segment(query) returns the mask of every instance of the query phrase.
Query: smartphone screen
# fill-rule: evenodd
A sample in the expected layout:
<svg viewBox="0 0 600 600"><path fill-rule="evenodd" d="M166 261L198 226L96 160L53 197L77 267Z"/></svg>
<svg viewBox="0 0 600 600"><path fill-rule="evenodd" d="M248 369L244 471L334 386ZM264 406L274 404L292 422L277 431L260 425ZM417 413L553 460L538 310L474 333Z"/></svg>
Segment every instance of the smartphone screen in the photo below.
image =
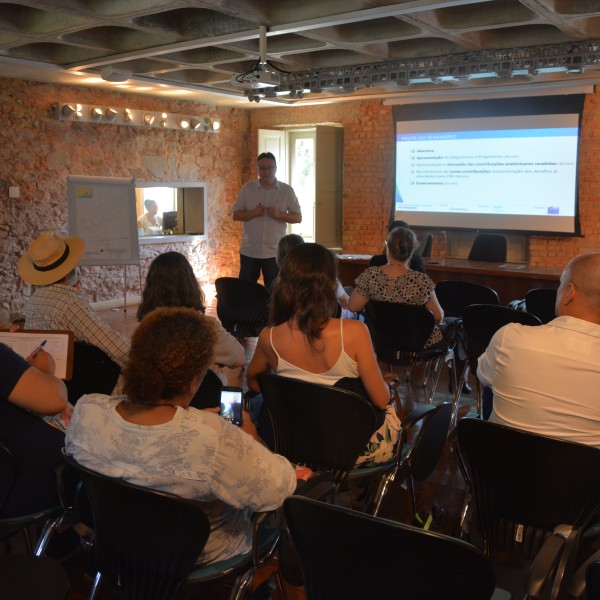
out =
<svg viewBox="0 0 600 600"><path fill-rule="evenodd" d="M242 388L234 387L223 387L221 390L221 406L220 413L222 417L236 425L242 425L242 410L243 392Z"/></svg>

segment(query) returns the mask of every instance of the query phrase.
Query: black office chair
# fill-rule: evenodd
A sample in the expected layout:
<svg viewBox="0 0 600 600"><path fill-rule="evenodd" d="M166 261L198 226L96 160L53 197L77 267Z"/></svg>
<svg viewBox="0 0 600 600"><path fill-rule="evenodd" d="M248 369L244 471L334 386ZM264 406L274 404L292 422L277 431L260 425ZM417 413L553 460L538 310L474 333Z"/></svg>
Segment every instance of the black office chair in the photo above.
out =
<svg viewBox="0 0 600 600"><path fill-rule="evenodd" d="M473 304L464 309L462 318L467 357L462 374L458 374L457 385L458 392L455 396L452 423L455 423L463 384L469 366L472 373L477 373L477 362L479 357L486 349L495 333L503 326L513 322L531 326L536 326L542 323L536 316L523 311L517 310L502 306L486 304ZM482 386L476 377L477 407L477 414L482 415Z"/></svg>
<svg viewBox="0 0 600 600"><path fill-rule="evenodd" d="M215 285L217 304L217 314L224 328L235 337L239 339L247 337L257 337L262 329L266 326L268 319L269 292L267 288L259 284L231 277L220 277L215 280Z"/></svg>
<svg viewBox="0 0 600 600"><path fill-rule="evenodd" d="M59 562L45 557L14 555L0 557L0 584L2 597L8 600L66 600L69 589L69 582L66 571Z"/></svg>
<svg viewBox="0 0 600 600"><path fill-rule="evenodd" d="M380 479L379 486L374 496L372 515L378 516L382 502L392 482L396 481L405 482L407 493L407 512L406 523L413 523L416 515L416 507L415 482L422 482L429 478L438 462L445 445L452 412L452 405L446 402L437 406L431 405L422 405L413 410L402 419L402 431L395 468L391 471L382 466L385 472ZM364 469L358 468L350 471L347 479L350 484L363 475ZM408 436L417 429L417 425L420 425L414 439L408 444ZM377 471L378 466L368 468L373 476Z"/></svg>
<svg viewBox="0 0 600 600"><path fill-rule="evenodd" d="M430 385L425 378L426 403L431 403L439 380L444 361L449 349L446 344L430 348L424 348L435 326L435 320L432 313L424 307L420 306L370 300L365 307L366 323L370 331L374 347L378 360L388 365L391 371L393 366L403 366L408 367L408 374L413 365L418 362L424 362L434 367Z"/></svg>
<svg viewBox="0 0 600 600"><path fill-rule="evenodd" d="M28 552L37 556L43 555L49 542L51 534L56 527L62 513L61 507L58 502L54 505L43 508L34 513L8 517L2 515L2 508L12 491L17 475L17 468L11 452L2 444L0 444L0 540L7 540L20 532L24 535ZM35 547L33 543L34 537L32 533L42 526L42 531L37 540Z"/></svg>
<svg viewBox="0 0 600 600"><path fill-rule="evenodd" d="M525 298L525 309L527 312L535 315L545 324L556 318L555 305L557 297L557 289L535 288L528 291Z"/></svg>
<svg viewBox="0 0 600 600"><path fill-rule="evenodd" d="M339 491L345 483L355 484L370 480L378 482L370 504L373 514L377 514L391 482L396 479L407 482L409 521L413 519L415 511L414 481L423 481L431 474L443 449L451 413L451 405L447 403L438 406L430 405L418 407L402 419L402 433L395 453L388 462L354 469L354 465L377 426L376 410L370 402L354 392L337 388L270 374L260 374L259 383L274 431L274 450L292 462L306 465L315 471L331 471ZM407 442L413 431L419 430L409 446Z"/></svg>
<svg viewBox="0 0 600 600"><path fill-rule="evenodd" d="M279 538L277 529L265 541L258 536L258 525L266 513L256 515L253 549L249 553L206 565L197 564L197 560L208 539L210 532L210 523L199 503L166 493L130 484L122 480L109 477L84 467L72 458L65 456L65 461L81 478L91 506L94 521L96 564L98 571L89 599L94 599L101 581L112 595L122 600L160 600L177 597L178 592L228 577L234 578L230 598L241 600L257 567L272 556Z"/></svg>
<svg viewBox="0 0 600 600"><path fill-rule="evenodd" d="M482 537L484 552L490 556L491 550L499 550L517 559L534 561L526 583L527 598L538 598L544 590L549 591L549 599L565 598L566 590L573 572L582 531L600 509L600 450L594 447L537 435L478 419L465 418L458 421L457 428L458 451L467 475L471 503L478 532Z"/></svg>
<svg viewBox="0 0 600 600"><path fill-rule="evenodd" d="M499 304L499 297L496 291L489 287L479 284L467 281L453 280L444 280L436 284L435 291L438 300L444 311L445 317L450 317L457 318L462 317L463 312L466 307L472 304Z"/></svg>
<svg viewBox="0 0 600 600"><path fill-rule="evenodd" d="M76 341L74 345L73 366L73 375L71 379L65 382L67 388L69 402L75 405L81 396L91 393L111 394L115 386L121 371L120 366L115 362L101 349L85 342Z"/></svg>
<svg viewBox="0 0 600 600"><path fill-rule="evenodd" d="M200 409L219 407L220 405L220 395L223 383L216 373L212 369L208 369L202 381L200 386L190 402L190 406Z"/></svg>
<svg viewBox="0 0 600 600"><path fill-rule="evenodd" d="M369 598L416 600L483 600L491 598L494 592L495 576L490 561L477 549L464 541L347 509L304 498L291 497L285 500L284 507L287 524L301 563L307 600L342 598L346 600L363 600Z"/></svg>
<svg viewBox="0 0 600 600"><path fill-rule="evenodd" d="M505 262L507 258L507 241L505 236L500 234L484 233L479 233L475 238L468 256L468 260L477 261L500 262Z"/></svg>
<svg viewBox="0 0 600 600"><path fill-rule="evenodd" d="M332 387L264 373L258 376L259 384L272 425L274 436L274 450L292 462L306 465L314 471L331 471L337 484L343 481L366 446L372 433L377 429L376 409L370 402L354 392Z"/></svg>

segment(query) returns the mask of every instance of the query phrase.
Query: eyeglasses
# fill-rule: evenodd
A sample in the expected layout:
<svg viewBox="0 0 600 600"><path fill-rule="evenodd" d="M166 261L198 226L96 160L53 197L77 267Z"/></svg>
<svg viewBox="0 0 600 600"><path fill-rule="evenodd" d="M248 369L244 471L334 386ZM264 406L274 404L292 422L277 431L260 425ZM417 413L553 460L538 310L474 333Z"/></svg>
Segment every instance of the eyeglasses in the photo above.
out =
<svg viewBox="0 0 600 600"><path fill-rule="evenodd" d="M259 166L258 169L260 171L273 171L276 169L276 165L272 165L274 166Z"/></svg>

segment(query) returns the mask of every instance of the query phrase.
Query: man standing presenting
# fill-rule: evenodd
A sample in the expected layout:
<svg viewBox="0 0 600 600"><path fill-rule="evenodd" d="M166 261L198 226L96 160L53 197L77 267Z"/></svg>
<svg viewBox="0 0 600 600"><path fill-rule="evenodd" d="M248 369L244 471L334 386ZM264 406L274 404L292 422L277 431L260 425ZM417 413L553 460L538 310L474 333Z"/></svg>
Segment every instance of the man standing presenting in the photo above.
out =
<svg viewBox="0 0 600 600"><path fill-rule="evenodd" d="M300 223L302 219L300 205L292 187L276 179L277 166L275 156L268 151L257 156L257 165L259 178L244 185L240 191L233 207L233 220L243 222L243 233L240 251L240 279L257 282L262 270L265 287L270 288L279 271L276 261L276 250L279 239L285 235L288 223Z"/></svg>
<svg viewBox="0 0 600 600"><path fill-rule="evenodd" d="M600 403L597 398L600 385L600 252L579 255L569 262L561 275L556 304L557 318L544 325L533 327L512 323L496 332L484 354L479 358L477 374L482 384L493 388L493 410L490 421L538 434L586 444L600 448Z"/></svg>

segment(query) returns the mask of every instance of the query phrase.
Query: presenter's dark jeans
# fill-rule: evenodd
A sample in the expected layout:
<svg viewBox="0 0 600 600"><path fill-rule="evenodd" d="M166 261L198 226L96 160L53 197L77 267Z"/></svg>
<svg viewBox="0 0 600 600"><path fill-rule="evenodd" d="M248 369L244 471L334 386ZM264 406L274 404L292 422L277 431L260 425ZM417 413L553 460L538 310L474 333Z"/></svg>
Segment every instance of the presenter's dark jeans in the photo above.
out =
<svg viewBox="0 0 600 600"><path fill-rule="evenodd" d="M270 289L273 282L278 275L279 271L275 258L270 258L262 259L250 257L240 254L240 267L239 278L248 281L257 283L262 269L263 278L265 287Z"/></svg>

